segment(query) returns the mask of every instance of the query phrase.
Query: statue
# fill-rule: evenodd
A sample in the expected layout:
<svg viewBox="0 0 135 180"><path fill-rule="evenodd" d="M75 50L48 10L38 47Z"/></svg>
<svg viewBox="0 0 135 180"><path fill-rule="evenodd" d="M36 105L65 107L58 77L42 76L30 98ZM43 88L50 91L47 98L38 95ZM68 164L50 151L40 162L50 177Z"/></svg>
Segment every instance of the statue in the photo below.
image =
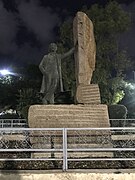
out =
<svg viewBox="0 0 135 180"><path fill-rule="evenodd" d="M78 50L74 53L75 61L75 65L76 85L76 91L75 102L81 104L91 104L96 103L96 104L100 103L100 95L98 85L95 85L91 84L92 74L93 76L93 71L95 70L96 56L96 45L95 41L93 24L92 22L86 14L82 12L77 12L75 19L74 17L73 26L73 32L74 42L78 41Z"/></svg>
<svg viewBox="0 0 135 180"><path fill-rule="evenodd" d="M74 42L78 42L78 51L76 51L75 56L75 62L76 68L75 66L76 76L76 84L77 88L79 85L90 85L93 73L94 69L95 71L96 55L96 45L94 35L93 23L92 22L86 14L82 12L77 12L76 16L74 19L73 24L73 28Z"/></svg>
<svg viewBox="0 0 135 180"><path fill-rule="evenodd" d="M61 71L61 60L69 56L74 53L75 48L76 47L74 47L67 52L68 53L62 54L58 54L57 51L57 46L55 43L51 43L49 46L49 53L43 57L43 58L39 66L39 68L43 75L42 83L40 93L44 95L43 96L42 103L45 104L54 104L54 94L57 88L60 87L60 91L63 92L62 74Z"/></svg>

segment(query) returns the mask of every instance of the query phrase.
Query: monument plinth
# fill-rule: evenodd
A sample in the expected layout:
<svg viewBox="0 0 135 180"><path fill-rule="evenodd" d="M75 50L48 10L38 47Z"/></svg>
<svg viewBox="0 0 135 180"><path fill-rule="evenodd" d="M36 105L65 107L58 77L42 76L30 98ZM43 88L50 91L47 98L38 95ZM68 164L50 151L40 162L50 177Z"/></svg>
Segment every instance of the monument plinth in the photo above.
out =
<svg viewBox="0 0 135 180"><path fill-rule="evenodd" d="M32 128L87 128L89 127L94 128L101 127L99 128L105 127L109 127L109 123L108 119L109 119L107 111L107 106L105 105L49 105L32 105L29 110L29 126ZM77 147L84 148L107 148L112 147L110 143L102 144L98 141L103 137L103 135L107 137L108 139L110 136L110 132L106 131L84 131L82 130L77 132L73 130L68 132L68 147L73 148L73 149ZM35 136L31 136L30 140L33 147L34 148L45 148L43 149L51 148L52 142L53 140L53 148L57 149L62 148L62 132L52 132L47 131L47 132L38 133L38 132L33 135ZM110 152L88 152L90 153L84 152L69 152L67 157L112 157L112 153ZM35 158L47 157L51 157L51 153L32 153L32 157ZM57 153L56 151L53 155L56 157L62 157L62 153ZM85 140L83 139L84 137L85 135Z"/></svg>
<svg viewBox="0 0 135 180"><path fill-rule="evenodd" d="M105 105L58 105L32 105L29 110L29 117L28 115L29 122L29 126L32 128L82 128L95 127L93 128L100 127L107 127L109 126L109 122L108 119L109 119L107 111L107 106Z"/></svg>

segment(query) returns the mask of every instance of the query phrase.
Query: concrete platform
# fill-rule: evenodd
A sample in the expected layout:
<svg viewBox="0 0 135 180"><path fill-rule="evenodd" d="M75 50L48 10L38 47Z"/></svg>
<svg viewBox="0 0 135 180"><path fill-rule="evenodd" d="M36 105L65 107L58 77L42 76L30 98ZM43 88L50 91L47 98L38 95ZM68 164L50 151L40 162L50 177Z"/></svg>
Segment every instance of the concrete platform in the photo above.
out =
<svg viewBox="0 0 135 180"><path fill-rule="evenodd" d="M135 178L135 169L111 169L107 170L105 168L104 170L100 169L92 169L84 171L86 170L80 171L82 170L74 171L65 172L59 171L52 171L54 170L48 171L40 171L42 170L36 171L0 171L0 180L39 180L100 180L134 180Z"/></svg>

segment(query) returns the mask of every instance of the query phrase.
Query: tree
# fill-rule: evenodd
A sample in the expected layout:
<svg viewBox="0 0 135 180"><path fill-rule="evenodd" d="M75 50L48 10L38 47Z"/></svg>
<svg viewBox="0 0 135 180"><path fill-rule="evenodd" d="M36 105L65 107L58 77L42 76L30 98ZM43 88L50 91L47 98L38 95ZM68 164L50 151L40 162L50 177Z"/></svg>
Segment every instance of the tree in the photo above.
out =
<svg viewBox="0 0 135 180"><path fill-rule="evenodd" d="M121 96L120 100L124 96L123 87L123 81L125 81L126 73L128 69L132 66L131 62L127 55L126 51L121 51L119 45L119 35L128 30L130 23L130 17L122 8L117 2L113 1L108 3L105 7L100 6L96 4L89 9L83 7L82 11L84 11L92 21L94 25L94 33L95 35L97 52L96 57L96 69L94 75L92 79L92 83L98 83L100 87L101 97L102 103L110 104L119 102L115 100L116 95L120 94ZM72 33L71 27L72 29L72 23L66 20L63 24L60 30L60 50L64 51L66 49L63 47L73 47L73 38ZM70 58L68 66L70 67L70 70L64 67L68 65L66 61L65 64L62 64L64 74L69 74L71 70L74 66L74 60ZM65 83L69 82L72 83L75 78L69 79L70 77L66 76L67 80L63 75ZM115 87L117 84L117 88Z"/></svg>
<svg viewBox="0 0 135 180"><path fill-rule="evenodd" d="M41 72L39 70L38 66L34 64L29 64L31 65L27 65L22 71L23 76L22 77L22 81L18 82L20 83L19 89L18 87L17 102L17 109L23 116L23 117L27 118L28 109L30 105L36 104L40 104L41 102L41 98L39 94L41 84L42 76Z"/></svg>
<svg viewBox="0 0 135 180"><path fill-rule="evenodd" d="M9 75L1 77L0 78L0 95L1 93L0 100L0 108L2 112L3 109L6 110L10 108L21 111L20 110L25 106L30 105L34 103L38 103L39 94L42 77L42 75L39 70L38 66L33 64L30 64L23 68L16 68L15 75Z"/></svg>
<svg viewBox="0 0 135 180"><path fill-rule="evenodd" d="M74 57L73 55L67 58L65 59L67 60L62 61L62 76L64 81L63 82L65 83L63 83L65 91L66 90L71 90L73 94L75 86L75 66ZM60 42L58 44L58 50L61 54L62 53L66 52L73 47L73 39L72 24L70 20L68 20L64 22L60 28Z"/></svg>
<svg viewBox="0 0 135 180"><path fill-rule="evenodd" d="M27 118L28 113L28 109L30 105L36 104L40 104L41 102L41 100L39 94L36 89L30 88L25 88L27 89L23 89L19 90L18 101L17 105L17 109L24 118Z"/></svg>
<svg viewBox="0 0 135 180"><path fill-rule="evenodd" d="M0 80L0 100L1 108L4 108L5 110L5 107L11 108L15 109L17 101L16 95L18 90L17 89L17 85L20 79L18 78L20 77L16 77L8 75L8 76L1 77Z"/></svg>

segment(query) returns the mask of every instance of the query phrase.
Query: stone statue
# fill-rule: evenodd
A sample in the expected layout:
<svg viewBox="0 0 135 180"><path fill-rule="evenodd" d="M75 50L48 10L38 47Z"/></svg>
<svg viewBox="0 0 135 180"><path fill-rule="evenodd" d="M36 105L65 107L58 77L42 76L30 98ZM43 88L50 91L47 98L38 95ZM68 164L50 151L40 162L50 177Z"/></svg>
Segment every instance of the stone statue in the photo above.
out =
<svg viewBox="0 0 135 180"><path fill-rule="evenodd" d="M78 42L78 49L75 54L75 62L76 68L75 66L76 78L76 84L77 88L79 85L89 85L91 82L93 71L95 70L96 54L96 45L94 35L93 23L92 22L86 14L82 12L77 12L75 19L74 17L73 26L74 43Z"/></svg>
<svg viewBox="0 0 135 180"><path fill-rule="evenodd" d="M44 95L43 96L42 103L45 104L54 104L54 94L57 88L59 87L61 92L63 92L62 74L61 71L61 60L67 57L72 54L73 54L75 48L74 47L67 52L68 53L62 54L58 54L57 51L57 45L55 43L51 43L49 46L49 53L43 57L43 58L39 66L39 68L43 75L42 83L40 93Z"/></svg>
<svg viewBox="0 0 135 180"><path fill-rule="evenodd" d="M74 17L73 26L73 31L74 43L77 42L78 42L78 46L77 50L74 54L75 60L75 67L76 87L76 91L75 102L81 104L100 104L100 95L98 85L92 85L91 82L92 76L95 69L96 57L96 45L95 41L93 24L92 22L86 14L82 12L77 12L75 19Z"/></svg>

